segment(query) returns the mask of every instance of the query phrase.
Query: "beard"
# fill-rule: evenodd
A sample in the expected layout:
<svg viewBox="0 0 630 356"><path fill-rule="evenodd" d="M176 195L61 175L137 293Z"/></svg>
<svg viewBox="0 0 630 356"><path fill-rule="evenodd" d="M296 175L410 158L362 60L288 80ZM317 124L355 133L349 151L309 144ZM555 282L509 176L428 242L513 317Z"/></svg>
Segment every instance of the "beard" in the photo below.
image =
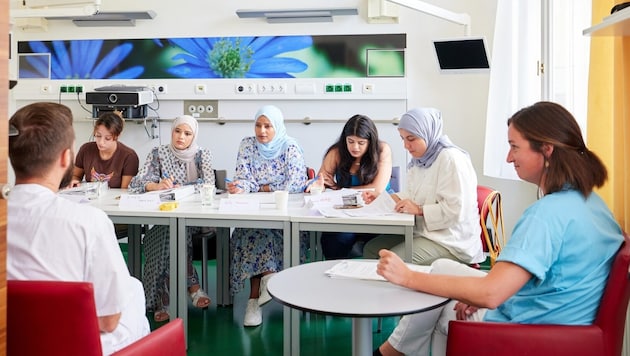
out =
<svg viewBox="0 0 630 356"><path fill-rule="evenodd" d="M71 164L66 171L63 176L59 186L59 189L63 189L68 188L72 180L72 175L74 166L75 165Z"/></svg>
<svg viewBox="0 0 630 356"><path fill-rule="evenodd" d="M71 161L69 166L63 176L59 186L60 191L61 189L70 188L69 186L71 183L73 175L74 163L74 154L71 149Z"/></svg>

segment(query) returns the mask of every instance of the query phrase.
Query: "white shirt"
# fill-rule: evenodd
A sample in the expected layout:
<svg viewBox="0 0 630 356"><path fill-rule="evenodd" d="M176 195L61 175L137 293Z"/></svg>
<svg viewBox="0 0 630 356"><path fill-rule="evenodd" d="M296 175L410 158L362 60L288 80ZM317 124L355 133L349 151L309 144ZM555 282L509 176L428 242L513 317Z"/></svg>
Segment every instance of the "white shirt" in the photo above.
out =
<svg viewBox="0 0 630 356"><path fill-rule="evenodd" d="M118 244L112 222L103 211L86 204L79 204L58 196L50 190L38 184L19 184L11 190L8 202L8 219L7 240L8 244L7 265L7 279L18 280L45 280L84 281L93 283L97 316L103 316L122 313L126 306L131 306L138 288L133 284L140 284L130 276ZM145 316L143 320L137 320L141 325L147 324ZM108 336L116 335L116 331Z"/></svg>
<svg viewBox="0 0 630 356"><path fill-rule="evenodd" d="M483 254L480 236L481 232L479 214L477 203L477 179L475 171L468 156L457 148L448 148L441 151L436 160L429 168L412 167L407 173L407 183L405 189L397 195L402 199L410 199L423 208L423 216L416 216L414 235L425 237L442 245L463 262L472 263L482 262L485 258Z"/></svg>

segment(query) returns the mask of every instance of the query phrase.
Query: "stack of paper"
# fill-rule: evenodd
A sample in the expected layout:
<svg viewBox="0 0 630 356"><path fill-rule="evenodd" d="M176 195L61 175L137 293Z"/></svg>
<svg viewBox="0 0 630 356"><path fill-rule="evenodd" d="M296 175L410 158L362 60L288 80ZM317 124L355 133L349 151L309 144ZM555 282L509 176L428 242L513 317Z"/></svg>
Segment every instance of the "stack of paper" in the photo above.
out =
<svg viewBox="0 0 630 356"><path fill-rule="evenodd" d="M344 260L335 265L324 273L331 278L360 279L369 280L386 281L385 278L377 274L376 269L378 261L374 260L365 261L359 260ZM431 269L431 266L424 266L407 263L407 266L412 270L418 272L430 273Z"/></svg>
<svg viewBox="0 0 630 356"><path fill-rule="evenodd" d="M159 195L162 202L174 201L178 201L191 195L195 194L195 189L194 185L185 185L180 187L166 190L156 191Z"/></svg>

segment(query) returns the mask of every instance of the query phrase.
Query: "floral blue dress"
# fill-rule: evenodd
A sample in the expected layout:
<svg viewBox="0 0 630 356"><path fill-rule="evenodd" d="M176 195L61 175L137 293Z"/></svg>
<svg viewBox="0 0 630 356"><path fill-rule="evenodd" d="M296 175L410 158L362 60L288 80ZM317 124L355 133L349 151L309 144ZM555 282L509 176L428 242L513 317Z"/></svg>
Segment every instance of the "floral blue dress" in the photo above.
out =
<svg viewBox="0 0 630 356"><path fill-rule="evenodd" d="M143 249L145 256L145 261L142 278L145 292L147 310L155 311L166 308L169 304L169 277L170 273L169 264L169 226L157 225L147 231L143 239ZM173 155L168 145L162 145L152 149L148 155L144 165L130 183L128 190L132 193L144 193L146 184L159 182L161 177L167 176L174 179L177 184L186 184L186 164ZM198 191L200 186L205 183L215 184L214 171L212 167L212 154L209 149L200 148L194 158L199 178L195 184L195 190ZM199 284L198 275L192 264L192 239L193 235L208 233L208 228L189 227L186 234L187 252L187 287Z"/></svg>
<svg viewBox="0 0 630 356"><path fill-rule="evenodd" d="M279 190L287 190L291 193L301 193L307 180L305 161L301 150L296 144L290 144L285 151L273 159L266 159L261 156L256 145L256 137L246 137L241 141L237 158L236 173L234 179L239 181L246 193L259 191L261 186L268 184L272 191ZM265 229L236 228L232 234L230 242L232 257L230 268L230 289L233 296L243 289L245 280L268 271L276 272L283 269L283 237L282 230ZM304 232L301 235L301 259L304 260L308 238L308 234Z"/></svg>

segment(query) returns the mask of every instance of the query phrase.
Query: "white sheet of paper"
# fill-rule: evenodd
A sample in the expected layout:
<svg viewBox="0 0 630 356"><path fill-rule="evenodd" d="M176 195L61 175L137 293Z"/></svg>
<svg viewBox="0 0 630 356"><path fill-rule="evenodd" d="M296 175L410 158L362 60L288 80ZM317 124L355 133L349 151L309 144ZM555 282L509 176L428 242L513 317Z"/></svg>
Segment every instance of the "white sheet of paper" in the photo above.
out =
<svg viewBox="0 0 630 356"><path fill-rule="evenodd" d="M230 199L240 199L245 200L256 201L260 203L271 203L275 204L275 198L273 192L254 192L256 193L233 194L229 194L228 197Z"/></svg>
<svg viewBox="0 0 630 356"><path fill-rule="evenodd" d="M376 269L378 261L376 260L365 261L345 260L336 264L331 268L325 272L326 275L332 278L362 279L369 280L386 281L385 278L377 274ZM431 266L419 265L408 263L406 265L412 270L418 272L430 273L431 269Z"/></svg>
<svg viewBox="0 0 630 356"><path fill-rule="evenodd" d="M219 206L219 212L229 212L258 211L260 208L260 202L256 199L221 199Z"/></svg>
<svg viewBox="0 0 630 356"><path fill-rule="evenodd" d="M376 216L391 215L396 214L394 209L396 204L390 194L385 193L381 193L376 199L369 204L364 205L362 208L354 209L348 209L344 212L350 216L360 217L369 216Z"/></svg>
<svg viewBox="0 0 630 356"><path fill-rule="evenodd" d="M154 210L159 209L159 205L161 204L160 196L157 194L123 194L120 196L119 207L122 209L139 210L137 209L146 210Z"/></svg>

